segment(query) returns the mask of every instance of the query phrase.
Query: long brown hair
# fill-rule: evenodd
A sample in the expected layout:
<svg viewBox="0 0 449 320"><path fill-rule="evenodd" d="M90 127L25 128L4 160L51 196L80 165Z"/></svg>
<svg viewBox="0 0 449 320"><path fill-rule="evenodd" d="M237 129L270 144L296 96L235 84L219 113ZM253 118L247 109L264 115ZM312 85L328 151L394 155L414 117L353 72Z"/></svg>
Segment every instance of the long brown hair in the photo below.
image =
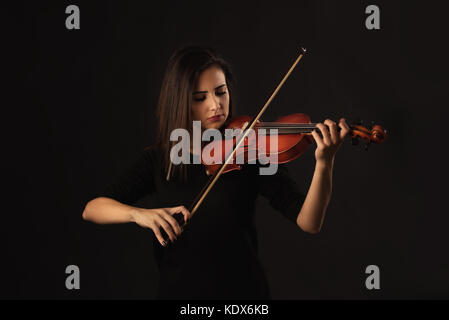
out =
<svg viewBox="0 0 449 320"><path fill-rule="evenodd" d="M180 178L185 182L187 181L187 166L184 164L175 165L170 162L170 151L173 145L177 143L176 141L170 142L170 134L174 129L181 128L188 130L192 135L192 128L191 101L195 83L204 70L213 65L219 66L222 70L226 79L230 101L228 118L231 118L233 113L233 101L232 96L234 84L234 78L229 64L212 48L195 46L189 46L177 50L172 54L169 60L162 83L157 109L158 128L157 129L156 144L162 155L162 168L168 180Z"/></svg>

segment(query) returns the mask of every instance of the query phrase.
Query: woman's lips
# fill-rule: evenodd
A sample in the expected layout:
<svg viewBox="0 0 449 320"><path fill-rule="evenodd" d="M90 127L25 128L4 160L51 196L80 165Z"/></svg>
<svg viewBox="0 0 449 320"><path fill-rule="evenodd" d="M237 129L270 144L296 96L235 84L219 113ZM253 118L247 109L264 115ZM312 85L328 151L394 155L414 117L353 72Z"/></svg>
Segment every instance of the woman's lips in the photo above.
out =
<svg viewBox="0 0 449 320"><path fill-rule="evenodd" d="M222 120L224 117L224 116L222 113L221 115L217 115L209 118L207 120L211 122L214 122Z"/></svg>

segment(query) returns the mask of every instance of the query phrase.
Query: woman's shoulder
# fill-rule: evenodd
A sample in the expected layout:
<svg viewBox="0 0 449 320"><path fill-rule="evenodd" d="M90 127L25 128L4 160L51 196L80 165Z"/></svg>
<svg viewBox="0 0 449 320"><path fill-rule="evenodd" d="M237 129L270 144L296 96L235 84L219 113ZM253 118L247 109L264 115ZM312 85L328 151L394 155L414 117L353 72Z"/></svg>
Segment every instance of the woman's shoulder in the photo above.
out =
<svg viewBox="0 0 449 320"><path fill-rule="evenodd" d="M148 145L150 146L146 146L141 149L136 154L136 161L139 165L147 167L152 167L153 169L160 165L161 158L160 156L160 152L158 152L158 147L155 145Z"/></svg>

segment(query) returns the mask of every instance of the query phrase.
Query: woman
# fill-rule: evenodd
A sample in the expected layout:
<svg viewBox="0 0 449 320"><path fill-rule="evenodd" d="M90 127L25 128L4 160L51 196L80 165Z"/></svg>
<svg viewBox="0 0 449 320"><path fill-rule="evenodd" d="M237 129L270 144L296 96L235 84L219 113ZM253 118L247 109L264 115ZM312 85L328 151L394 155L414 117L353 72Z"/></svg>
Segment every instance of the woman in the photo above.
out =
<svg viewBox="0 0 449 320"><path fill-rule="evenodd" d="M173 165L170 159L170 150L174 142L170 142L170 134L174 129L183 128L192 132L192 120L201 121L201 129L223 129L225 121L233 115L233 83L231 70L226 62L211 49L196 47L186 47L174 53L170 59L163 81L157 109L158 125L157 143L144 151L140 159L104 192L87 204L83 213L83 219L102 224L134 222L142 227L153 229L155 256L160 272L158 299L270 299L270 293L264 270L257 255L257 237L254 220L255 201L259 194L269 199L270 205L306 232L314 234L320 231L331 194L332 174L334 157L349 129L344 119L340 120L341 131L337 133L337 125L329 119L317 125L322 137L316 132L312 133L317 145L315 153L316 165L311 185L306 196L297 190L296 185L282 164L274 175L258 175L258 165L245 165L242 170L223 174L196 212L194 221L184 231L172 216L180 211L187 223L192 214L186 209L208 180L204 167L193 162L200 156L191 149L190 164ZM146 194L157 194L153 209L138 208L133 205ZM167 245L161 233L162 229L168 234L171 244Z"/></svg>

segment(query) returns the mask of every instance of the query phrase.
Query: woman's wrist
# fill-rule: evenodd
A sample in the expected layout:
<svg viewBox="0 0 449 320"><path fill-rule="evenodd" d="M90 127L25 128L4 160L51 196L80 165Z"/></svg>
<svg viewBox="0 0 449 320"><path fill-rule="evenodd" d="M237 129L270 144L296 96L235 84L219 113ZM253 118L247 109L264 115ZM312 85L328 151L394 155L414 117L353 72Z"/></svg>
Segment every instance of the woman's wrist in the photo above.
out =
<svg viewBox="0 0 449 320"><path fill-rule="evenodd" d="M326 172L332 171L334 159L333 158L329 160L317 160L316 163L315 167L315 171Z"/></svg>
<svg viewBox="0 0 449 320"><path fill-rule="evenodd" d="M129 216L130 222L134 222L134 224L137 220L137 215L141 214L140 213L140 208L130 206L129 209Z"/></svg>

